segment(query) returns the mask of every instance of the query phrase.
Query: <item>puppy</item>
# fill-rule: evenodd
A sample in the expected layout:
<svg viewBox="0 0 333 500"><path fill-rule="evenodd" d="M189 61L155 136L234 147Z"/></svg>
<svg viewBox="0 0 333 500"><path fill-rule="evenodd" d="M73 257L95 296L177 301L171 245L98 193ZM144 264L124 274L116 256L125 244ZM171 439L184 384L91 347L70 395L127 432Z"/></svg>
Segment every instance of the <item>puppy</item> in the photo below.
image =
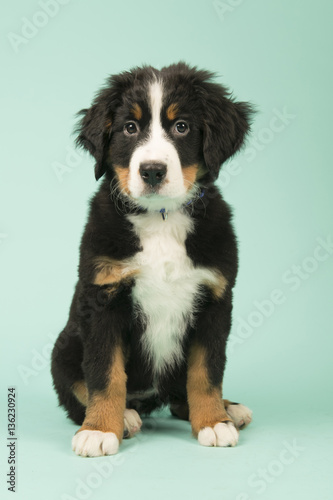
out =
<svg viewBox="0 0 333 500"><path fill-rule="evenodd" d="M59 401L73 421L81 426L72 440L73 451L80 456L95 456L115 454L123 437L130 437L141 428L141 416L168 404L173 415L190 421L194 435L203 446L235 446L238 440L238 430L251 422L251 411L245 406L222 399L222 382L226 359L225 350L231 324L232 294L237 272L237 245L231 221L231 213L214 184L222 164L240 149L249 130L252 111L250 104L233 100L226 88L212 81L214 74L179 63L159 70L147 66L109 77L106 85L97 95L90 108L82 110L77 132L77 144L90 152L95 160L95 178L102 179L99 189L91 201L88 219L81 242L78 278L67 325L57 338L52 355L52 376Z"/></svg>

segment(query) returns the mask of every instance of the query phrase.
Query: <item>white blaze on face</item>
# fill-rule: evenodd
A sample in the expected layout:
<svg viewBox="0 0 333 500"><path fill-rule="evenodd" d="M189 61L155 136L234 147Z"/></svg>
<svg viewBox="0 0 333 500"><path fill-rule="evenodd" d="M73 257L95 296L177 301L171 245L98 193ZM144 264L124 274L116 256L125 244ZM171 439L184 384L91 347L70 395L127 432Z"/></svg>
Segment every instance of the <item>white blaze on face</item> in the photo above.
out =
<svg viewBox="0 0 333 500"><path fill-rule="evenodd" d="M161 202L165 208L171 208L181 204L186 200L188 194L184 182L181 165L178 153L174 145L168 139L166 134L163 129L161 122L161 113L163 102L163 83L157 80L150 84L149 95L149 104L152 117L148 137L145 143L140 145L134 152L131 159L129 167L129 189L132 196L137 199L144 208L158 209L162 207ZM142 179L140 175L139 168L142 163L164 163L167 167L167 173L165 179L159 188L158 193L147 197L142 194L147 186Z"/></svg>

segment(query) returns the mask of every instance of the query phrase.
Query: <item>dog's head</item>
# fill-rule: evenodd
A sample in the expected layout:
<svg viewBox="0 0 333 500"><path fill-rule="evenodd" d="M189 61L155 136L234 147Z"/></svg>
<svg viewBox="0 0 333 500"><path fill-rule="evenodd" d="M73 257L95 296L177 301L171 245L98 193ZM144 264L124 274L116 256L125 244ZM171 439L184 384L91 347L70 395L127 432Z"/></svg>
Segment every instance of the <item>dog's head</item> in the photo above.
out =
<svg viewBox="0 0 333 500"><path fill-rule="evenodd" d="M110 77L105 87L97 95L91 107L80 112L82 117L78 127L77 143L88 150L96 159L95 172L96 180L106 173L108 177L115 180L118 191L144 208L177 207L191 198L199 185L211 182L217 178L221 165L241 147L249 130L252 107L247 103L234 101L225 87L212 82L213 74L180 63L158 70L151 67L138 68Z"/></svg>

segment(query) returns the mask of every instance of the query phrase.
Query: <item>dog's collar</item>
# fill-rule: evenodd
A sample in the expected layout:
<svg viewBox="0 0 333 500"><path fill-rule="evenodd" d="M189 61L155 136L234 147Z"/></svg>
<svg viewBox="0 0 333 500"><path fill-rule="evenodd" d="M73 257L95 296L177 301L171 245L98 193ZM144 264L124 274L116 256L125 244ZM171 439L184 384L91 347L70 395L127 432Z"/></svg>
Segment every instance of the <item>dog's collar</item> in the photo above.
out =
<svg viewBox="0 0 333 500"><path fill-rule="evenodd" d="M147 209L139 205L134 206L127 202L125 198L118 200L116 205L119 209L120 204L124 213L128 214L132 213L133 214L147 213ZM195 203L200 199L204 198L205 192L205 188L201 187L197 195L185 203L181 205L184 209L185 208ZM164 222L168 219L168 214L173 211L169 210L163 207L163 208L153 211L156 213L160 213ZM112 194L111 197L112 199Z"/></svg>
<svg viewBox="0 0 333 500"><path fill-rule="evenodd" d="M196 201L204 196L205 192L205 191L202 187L198 196L199 197L194 198L183 204L183 207L186 207L190 205ZM161 215L163 220L165 221L167 220L169 211L164 208L161 208L161 209L156 212L159 212Z"/></svg>

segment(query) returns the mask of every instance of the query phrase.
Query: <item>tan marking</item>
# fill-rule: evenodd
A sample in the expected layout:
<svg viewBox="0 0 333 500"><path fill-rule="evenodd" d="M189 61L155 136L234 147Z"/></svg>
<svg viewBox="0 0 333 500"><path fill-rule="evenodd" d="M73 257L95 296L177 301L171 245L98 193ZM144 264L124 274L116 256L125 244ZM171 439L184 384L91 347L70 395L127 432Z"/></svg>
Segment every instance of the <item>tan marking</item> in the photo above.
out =
<svg viewBox="0 0 333 500"><path fill-rule="evenodd" d="M133 114L136 120L139 121L142 117L142 110L139 104L138 103L134 103L132 108L131 111Z"/></svg>
<svg viewBox="0 0 333 500"><path fill-rule="evenodd" d="M172 403L170 404L170 408L172 415L177 417L180 419L185 420L189 420L189 407L187 402L182 402L180 403ZM225 399L223 399L223 403L225 410L231 405L236 405L239 403L234 403L229 400Z"/></svg>
<svg viewBox="0 0 333 500"><path fill-rule="evenodd" d="M98 430L104 432L111 432L115 433L120 443L123 437L124 423L124 411L126 407L126 382L127 378L124 366L124 356L121 347L117 346L113 354L111 367L108 376L108 384L106 389L89 395L85 419L81 427L78 432L85 430Z"/></svg>
<svg viewBox="0 0 333 500"><path fill-rule="evenodd" d="M106 285L110 285L124 281L131 280L138 273L138 269L131 269L128 267L128 263L120 261L110 258L106 256L102 256L95 258L94 262L96 273L93 284L101 286Z"/></svg>
<svg viewBox="0 0 333 500"><path fill-rule="evenodd" d="M188 190L192 188L194 184L197 179L198 168L198 164L194 164L183 168L182 170L184 181L185 186Z"/></svg>
<svg viewBox="0 0 333 500"><path fill-rule="evenodd" d="M189 407L189 417L191 422L193 434L196 436L203 427L214 427L216 423L230 421L232 421L225 411L222 398L222 390L221 386L217 387L211 385L209 379L207 370L206 353L204 349L196 343L191 347L188 362L187 387L187 391Z"/></svg>
<svg viewBox="0 0 333 500"><path fill-rule="evenodd" d="M72 392L73 392L75 396L82 405L87 406L88 400L88 392L86 384L83 380L81 381L75 382L72 387Z"/></svg>
<svg viewBox="0 0 333 500"><path fill-rule="evenodd" d="M166 114L168 119L171 121L175 119L179 110L178 105L177 103L172 103L167 109Z"/></svg>
<svg viewBox="0 0 333 500"><path fill-rule="evenodd" d="M129 185L128 187L129 179L129 167L123 167L115 165L114 168L119 181L120 188L128 194L130 194Z"/></svg>
<svg viewBox="0 0 333 500"><path fill-rule="evenodd" d="M209 287L212 292L215 299L217 300L223 297L224 294L226 290L228 283L227 279L224 277L222 273L216 270L215 272L214 270L215 277L215 281L208 280L203 283L208 287Z"/></svg>
<svg viewBox="0 0 333 500"><path fill-rule="evenodd" d="M202 178L207 172L202 165L197 164L193 164L193 165L186 166L182 168L183 177L185 186L187 189L187 191L193 187L194 183Z"/></svg>
<svg viewBox="0 0 333 500"><path fill-rule="evenodd" d="M112 123L111 119L109 119L108 121L107 119L105 126L108 131L111 129Z"/></svg>

